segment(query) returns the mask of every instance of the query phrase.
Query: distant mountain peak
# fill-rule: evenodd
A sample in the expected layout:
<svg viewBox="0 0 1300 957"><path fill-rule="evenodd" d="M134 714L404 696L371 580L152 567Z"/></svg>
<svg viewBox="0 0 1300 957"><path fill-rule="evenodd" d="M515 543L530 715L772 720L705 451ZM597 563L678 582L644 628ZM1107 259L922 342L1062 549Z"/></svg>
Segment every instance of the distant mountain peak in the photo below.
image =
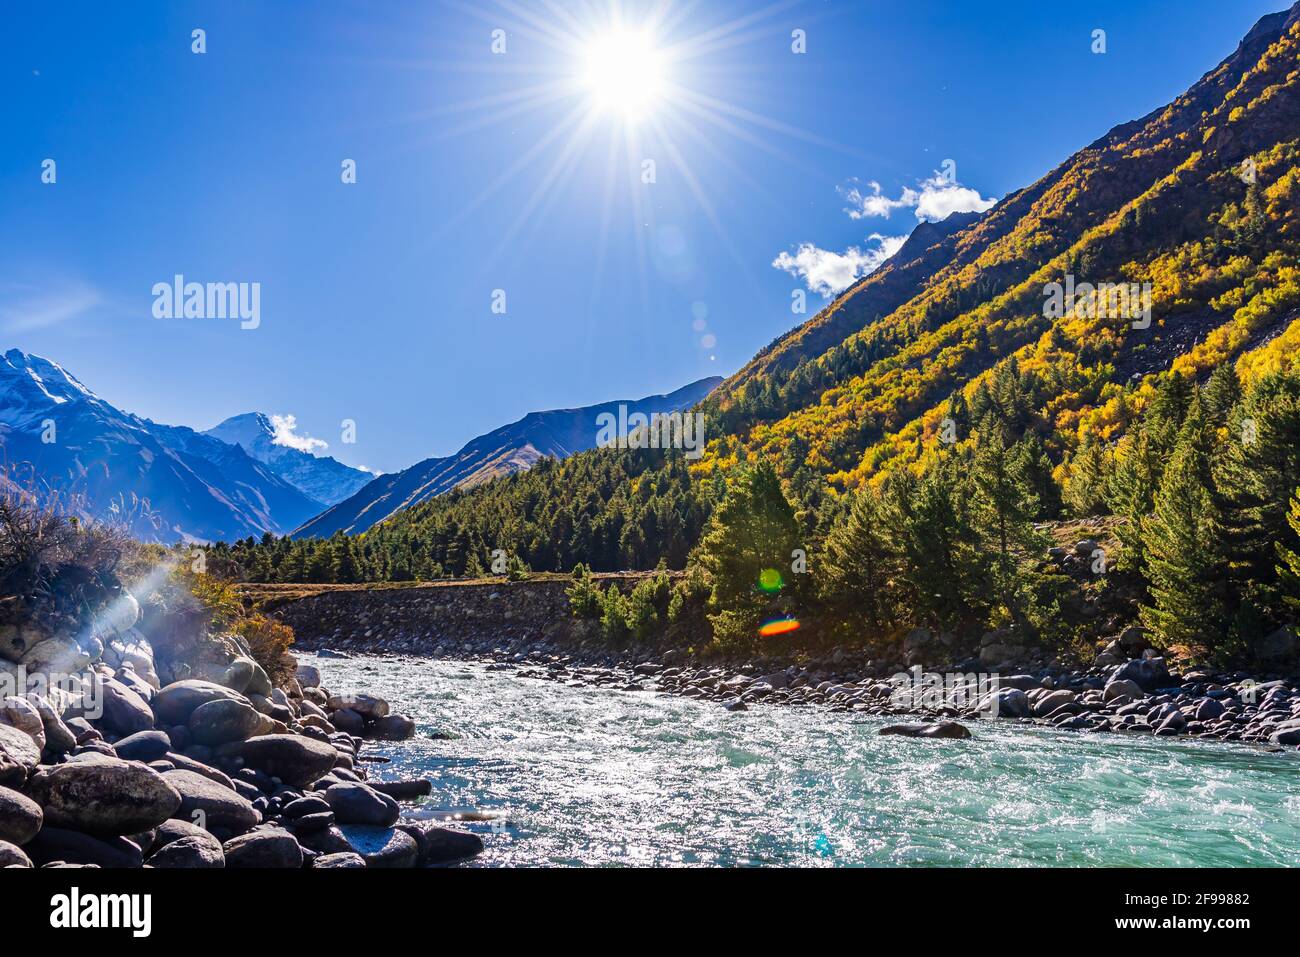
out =
<svg viewBox="0 0 1300 957"><path fill-rule="evenodd" d="M374 478L373 473L346 465L331 457L321 454L329 445L322 440L299 434L295 415L249 412L230 417L203 434L237 445L255 459L272 467L282 478L325 506L330 506L350 496Z"/></svg>
<svg viewBox="0 0 1300 957"><path fill-rule="evenodd" d="M616 400L584 407L530 412L520 419L475 438L451 456L429 458L402 471L378 477L353 495L294 531L294 537L327 537L337 531L360 533L397 512L454 489L471 487L495 478L529 469L542 458L561 458L596 447L599 414L616 410L621 406L647 415L685 410L698 404L724 380L716 376L698 380L669 393L632 400Z"/></svg>

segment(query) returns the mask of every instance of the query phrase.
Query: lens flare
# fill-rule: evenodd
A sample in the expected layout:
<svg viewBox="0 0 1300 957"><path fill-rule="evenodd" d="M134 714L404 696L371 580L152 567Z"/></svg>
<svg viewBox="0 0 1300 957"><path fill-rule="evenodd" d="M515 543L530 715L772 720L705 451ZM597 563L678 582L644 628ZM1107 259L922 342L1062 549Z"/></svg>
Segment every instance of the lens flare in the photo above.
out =
<svg viewBox="0 0 1300 957"><path fill-rule="evenodd" d="M796 618L785 616L768 620L759 628L759 637L772 637L787 634L800 629L800 624Z"/></svg>
<svg viewBox="0 0 1300 957"><path fill-rule="evenodd" d="M768 594L774 594L780 591L783 586L783 580L779 570L768 568L762 570L759 575L758 586L760 590Z"/></svg>

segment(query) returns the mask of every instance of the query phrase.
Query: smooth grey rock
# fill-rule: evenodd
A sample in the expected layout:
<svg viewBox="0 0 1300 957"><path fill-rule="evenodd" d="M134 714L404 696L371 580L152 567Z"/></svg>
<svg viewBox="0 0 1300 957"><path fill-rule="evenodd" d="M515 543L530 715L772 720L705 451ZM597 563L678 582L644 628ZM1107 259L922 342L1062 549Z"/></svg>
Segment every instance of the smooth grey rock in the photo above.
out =
<svg viewBox="0 0 1300 957"><path fill-rule="evenodd" d="M211 835L182 837L170 842L149 857L148 864L154 868L177 869L217 869L225 867L225 855L221 844Z"/></svg>
<svg viewBox="0 0 1300 957"><path fill-rule="evenodd" d="M82 759L40 769L27 784L27 792L43 809L47 826L73 829L96 835L129 835L152 828L171 817L181 805L181 795L159 774L144 764L95 755Z"/></svg>
<svg viewBox="0 0 1300 957"><path fill-rule="evenodd" d="M1136 682L1130 679L1113 679L1106 684L1103 690L1103 701L1108 702L1117 700L1126 701L1136 700L1144 697L1145 693L1142 687Z"/></svg>
<svg viewBox="0 0 1300 957"><path fill-rule="evenodd" d="M0 840L20 846L25 844L41 830L44 816L40 805L25 795L5 787L0 787Z"/></svg>
<svg viewBox="0 0 1300 957"><path fill-rule="evenodd" d="M175 816L207 829L222 829L235 834L241 834L261 823L261 816L251 802L232 790L189 770L179 769L165 772L162 778L180 794L181 800Z"/></svg>
<svg viewBox="0 0 1300 957"><path fill-rule="evenodd" d="M396 826L415 838L420 851L419 866L434 865L475 856L483 851L484 845L480 837L472 833L423 823L407 822Z"/></svg>
<svg viewBox="0 0 1300 957"><path fill-rule="evenodd" d="M404 715L397 715L391 714L375 720L364 728L365 736L372 739L384 741L401 741L410 739L415 735L416 727L414 720Z"/></svg>
<svg viewBox="0 0 1300 957"><path fill-rule="evenodd" d="M207 746L214 747L231 742L247 740L259 729L263 718L248 702L229 699L207 701L192 712L187 725L195 742Z"/></svg>
<svg viewBox="0 0 1300 957"><path fill-rule="evenodd" d="M331 696L328 700L327 709L331 711L348 709L356 712L366 719L373 720L386 716L389 712L389 703L380 697L364 694L359 694Z"/></svg>
<svg viewBox="0 0 1300 957"><path fill-rule="evenodd" d="M143 854L138 846L123 836L96 837L79 831L47 825L23 848L36 866L43 866L56 862L78 865L93 865L105 868L139 868L143 862Z"/></svg>
<svg viewBox="0 0 1300 957"><path fill-rule="evenodd" d="M303 861L303 852L294 836L288 831L279 827L266 827L236 837L226 842L223 846L227 868L265 868L294 869L301 868Z"/></svg>
<svg viewBox="0 0 1300 957"><path fill-rule="evenodd" d="M14 728L28 735L33 741L39 751L44 749L46 741L43 721L35 706L23 697L9 696L0 699L0 723Z"/></svg>
<svg viewBox="0 0 1300 957"><path fill-rule="evenodd" d="M311 865L312 869L362 869L366 868L366 862L359 854L347 852L322 855L314 859Z"/></svg>
<svg viewBox="0 0 1300 957"><path fill-rule="evenodd" d="M325 792L324 798L333 811L338 822L343 825L368 825L380 827L388 827L395 823L400 815L400 808L396 800L363 784L341 783L330 786Z"/></svg>
<svg viewBox="0 0 1300 957"><path fill-rule="evenodd" d="M18 868L31 868L33 864L29 857L17 846L7 841L0 839L0 869L11 867Z"/></svg>
<svg viewBox="0 0 1300 957"><path fill-rule="evenodd" d="M334 767L339 754L331 745L302 735L284 734L272 734L249 739L237 747L236 754L250 766L295 787L309 784Z"/></svg>
<svg viewBox="0 0 1300 957"><path fill-rule="evenodd" d="M167 684L154 696L153 707L159 721L169 725L186 725L192 713L203 704L218 700L233 700L249 704L248 698L217 683L195 679L188 679Z"/></svg>
<svg viewBox="0 0 1300 957"><path fill-rule="evenodd" d="M363 857L368 868L398 869L415 867L419 863L420 849L416 839L402 829L364 826L343 827L343 832L359 854Z"/></svg>
<svg viewBox="0 0 1300 957"><path fill-rule="evenodd" d="M878 733L882 735L898 735L907 737L924 738L965 739L971 737L970 731L964 726L956 722L942 721L931 724L912 724L892 725L882 728Z"/></svg>
<svg viewBox="0 0 1300 957"><path fill-rule="evenodd" d="M110 678L100 678L99 685L103 708L103 716L98 723L116 734L126 736L142 731L150 730L154 727L155 717L150 705L137 693L117 680Z"/></svg>
<svg viewBox="0 0 1300 957"><path fill-rule="evenodd" d="M149 762L164 758L171 749L170 737L165 733L157 730L149 730L135 733L119 740L113 746L116 754L124 760L131 760Z"/></svg>
<svg viewBox="0 0 1300 957"><path fill-rule="evenodd" d="M16 728L0 724L0 786L21 787L39 761L40 753L31 737Z"/></svg>

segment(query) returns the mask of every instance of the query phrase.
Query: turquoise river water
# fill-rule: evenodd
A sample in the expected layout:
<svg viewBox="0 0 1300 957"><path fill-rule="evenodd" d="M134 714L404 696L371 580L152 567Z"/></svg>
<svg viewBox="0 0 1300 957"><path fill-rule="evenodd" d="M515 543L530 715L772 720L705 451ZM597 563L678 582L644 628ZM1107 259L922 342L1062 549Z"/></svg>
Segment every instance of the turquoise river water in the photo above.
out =
<svg viewBox="0 0 1300 957"><path fill-rule="evenodd" d="M876 735L884 720L809 708L757 706L742 714L681 697L562 685L462 662L357 658L316 660L331 690L378 693L419 723L415 740L370 748L393 763L367 765L375 778L431 777L435 793L411 811L414 817L440 818L457 815L487 843L475 866L585 865L748 866L1255 866L1300 865L1300 752L1272 753L1256 747L1185 740L1058 732L1001 721L974 721L972 741L922 740Z"/></svg>

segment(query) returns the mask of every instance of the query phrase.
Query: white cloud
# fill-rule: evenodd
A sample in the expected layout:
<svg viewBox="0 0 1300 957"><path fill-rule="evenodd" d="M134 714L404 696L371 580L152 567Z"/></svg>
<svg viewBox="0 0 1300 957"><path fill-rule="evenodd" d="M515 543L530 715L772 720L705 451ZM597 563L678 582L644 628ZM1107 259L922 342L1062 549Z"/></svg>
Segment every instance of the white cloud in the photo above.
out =
<svg viewBox="0 0 1300 957"><path fill-rule="evenodd" d="M841 193L851 205L846 211L851 218L889 217L894 209L913 208L918 220L932 222L942 221L954 212L982 212L994 206L997 200L983 198L977 190L959 184L936 172L932 177L922 182L919 190L904 187L897 200L882 194L880 185L873 181L868 183L865 190L855 186L847 189L841 188Z"/></svg>
<svg viewBox="0 0 1300 957"><path fill-rule="evenodd" d="M273 415L269 417L274 431L273 444L287 447L312 454L328 449L328 442L304 435L296 434L297 424L295 415Z"/></svg>
<svg viewBox="0 0 1300 957"><path fill-rule="evenodd" d="M864 249L852 246L839 253L819 248L810 243L801 243L793 254L785 250L777 256L772 265L802 279L811 291L825 297L829 297L841 291L878 268L904 244L906 236L884 236L874 233L868 239L877 245Z"/></svg>

